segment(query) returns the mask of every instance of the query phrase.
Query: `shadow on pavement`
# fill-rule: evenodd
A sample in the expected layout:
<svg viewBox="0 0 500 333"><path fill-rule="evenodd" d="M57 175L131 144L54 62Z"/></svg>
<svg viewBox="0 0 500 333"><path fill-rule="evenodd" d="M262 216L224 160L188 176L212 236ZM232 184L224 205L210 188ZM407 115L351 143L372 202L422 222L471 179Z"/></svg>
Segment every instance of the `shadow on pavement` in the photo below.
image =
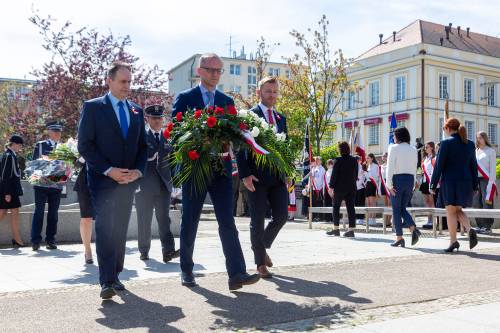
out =
<svg viewBox="0 0 500 333"><path fill-rule="evenodd" d="M99 284L99 271L97 265L86 265L84 270L80 271L80 274L76 276L54 281L51 282L56 282L70 285L85 284ZM138 276L137 271L125 269L120 273L119 277L121 281L126 281Z"/></svg>
<svg viewBox="0 0 500 333"><path fill-rule="evenodd" d="M41 249L35 252L34 251L33 257L45 257L66 258L71 258L81 254L81 252L79 251L71 251L73 250L68 251L59 249L53 250L43 250Z"/></svg>
<svg viewBox="0 0 500 333"><path fill-rule="evenodd" d="M112 300L103 301L100 310L105 317L96 319L97 323L113 330L121 330L137 328L147 328L149 333L172 332L181 332L183 331L169 325L185 317L181 308L174 306L164 306L159 303L146 300L127 290L117 295L123 300L123 305Z"/></svg>
<svg viewBox="0 0 500 333"><path fill-rule="evenodd" d="M213 330L221 329L228 330L233 330L247 328L257 328L269 325L328 315L335 314L345 319L350 317L357 307L352 304L337 304L331 301L323 301L319 299L313 299L309 302L300 304L293 301L294 297L289 301L275 301L262 294L241 292L234 292L232 296L222 294L200 287L194 287L191 291L205 297L207 303L216 308L212 313L218 317L208 329ZM298 296L307 297L335 297L347 302L358 303L371 303L372 300L350 296L357 292L342 285L331 282L313 282L295 278L275 276L276 283L279 291Z"/></svg>

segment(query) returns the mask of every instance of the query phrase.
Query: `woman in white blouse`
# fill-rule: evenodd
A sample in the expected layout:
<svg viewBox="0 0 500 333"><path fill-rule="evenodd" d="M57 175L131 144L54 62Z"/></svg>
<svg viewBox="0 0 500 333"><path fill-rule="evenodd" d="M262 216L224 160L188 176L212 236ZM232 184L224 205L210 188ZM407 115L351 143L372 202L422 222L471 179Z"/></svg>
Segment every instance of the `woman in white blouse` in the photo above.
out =
<svg viewBox="0 0 500 333"><path fill-rule="evenodd" d="M474 198L473 204L475 208L492 209L493 207L493 198L496 193L496 185L494 186L496 178L496 151L492 148L487 135L484 131L479 131L476 136L476 157L478 165L479 189ZM476 218L476 222L479 229L477 233L491 233L491 228L495 219L489 218Z"/></svg>
<svg viewBox="0 0 500 333"><path fill-rule="evenodd" d="M424 202L425 207L435 208L434 199L434 195L430 193L430 182L436 160L435 159L436 154L435 151L435 143L432 141L430 141L425 144L423 151L423 156L421 167L423 172L421 184L419 188L423 196ZM432 217L429 217L427 224L422 227L425 229L432 229L433 225L432 221Z"/></svg>

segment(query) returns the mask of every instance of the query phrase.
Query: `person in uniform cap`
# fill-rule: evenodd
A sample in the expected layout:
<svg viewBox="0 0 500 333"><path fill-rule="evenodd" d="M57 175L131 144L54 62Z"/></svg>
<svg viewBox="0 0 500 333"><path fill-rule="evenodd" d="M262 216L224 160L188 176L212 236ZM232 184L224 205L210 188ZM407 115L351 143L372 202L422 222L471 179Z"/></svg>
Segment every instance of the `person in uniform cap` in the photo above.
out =
<svg viewBox="0 0 500 333"><path fill-rule="evenodd" d="M23 194L22 186L20 181L21 177L21 172L17 158L17 154L24 143L23 138L18 135L12 135L8 143L5 147L5 151L0 161L0 221L4 218L9 209L11 212L12 240L12 244L15 248L24 246L24 245L19 232L19 207L21 207L20 198Z"/></svg>
<svg viewBox="0 0 500 333"><path fill-rule="evenodd" d="M52 250L57 249L55 237L57 232L58 212L62 189L58 188L50 188L38 186L34 186L35 208L32 219L31 238L32 248L35 252L40 248L40 244L42 240L41 231L42 233L45 203L48 203L48 207L46 233L45 242L46 240L46 248ZM63 127L61 122L57 120L53 120L46 123L46 127L48 134L48 139L36 143L34 148L32 160L35 160L49 155L52 150L55 149L61 138L61 134Z"/></svg>
<svg viewBox="0 0 500 333"><path fill-rule="evenodd" d="M160 105L152 105L145 108L145 116L148 128L146 134L148 157L146 171L144 177L139 180L139 188L135 195L138 226L138 245L141 260L148 260L151 241L151 227L153 212L154 211L158 225L159 235L162 247L163 261L166 263L179 256L179 251L175 249L175 244L173 235L170 229L171 221L169 217L169 211L172 188L171 170L167 160L167 158L172 149L171 145L167 141L162 134L163 119L165 108Z"/></svg>

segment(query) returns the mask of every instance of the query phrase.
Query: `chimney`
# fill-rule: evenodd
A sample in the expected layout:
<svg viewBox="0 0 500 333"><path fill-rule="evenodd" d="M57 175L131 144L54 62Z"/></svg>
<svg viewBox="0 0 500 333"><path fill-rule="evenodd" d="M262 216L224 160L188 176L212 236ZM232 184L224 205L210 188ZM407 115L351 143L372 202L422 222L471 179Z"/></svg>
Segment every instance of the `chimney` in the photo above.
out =
<svg viewBox="0 0 500 333"><path fill-rule="evenodd" d="M378 43L382 44L383 34L379 34L379 38L380 42Z"/></svg>
<svg viewBox="0 0 500 333"><path fill-rule="evenodd" d="M450 30L451 28L448 26L446 26L445 29L446 35L446 39L449 40L449 36Z"/></svg>
<svg viewBox="0 0 500 333"><path fill-rule="evenodd" d="M440 39L440 45L443 46L443 42L444 40L442 36Z"/></svg>
<svg viewBox="0 0 500 333"><path fill-rule="evenodd" d="M449 23L449 25L448 25L451 32L452 24L453 23Z"/></svg>
<svg viewBox="0 0 500 333"><path fill-rule="evenodd" d="M457 32L460 37L461 35L461 27L459 26L457 26Z"/></svg>
<svg viewBox="0 0 500 333"><path fill-rule="evenodd" d="M466 30L467 37L470 37L469 33L470 31L470 27L467 27Z"/></svg>
<svg viewBox="0 0 500 333"><path fill-rule="evenodd" d="M396 31L393 31L393 42L397 41L396 40Z"/></svg>

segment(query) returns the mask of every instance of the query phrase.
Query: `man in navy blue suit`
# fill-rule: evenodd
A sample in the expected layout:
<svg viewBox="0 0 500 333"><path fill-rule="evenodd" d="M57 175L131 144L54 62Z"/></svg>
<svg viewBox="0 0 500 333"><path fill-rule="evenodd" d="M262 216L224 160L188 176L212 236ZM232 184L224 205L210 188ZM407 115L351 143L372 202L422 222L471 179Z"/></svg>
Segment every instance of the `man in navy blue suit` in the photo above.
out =
<svg viewBox="0 0 500 333"><path fill-rule="evenodd" d="M246 271L246 267L233 215L232 167L231 160L227 158L224 162L225 172L218 172L214 173L207 190L201 193L193 190L190 179L182 185L182 217L180 235L180 261L182 273L181 279L182 285L189 287L196 286L193 270L193 252L200 215L207 192L210 194L219 226L219 235L221 240L226 261L226 267L229 277L229 290L241 289L243 285L256 283L260 278L258 274L249 275ZM224 107L228 105L234 105L234 100L216 89L218 83L223 70L222 60L216 54L205 54L200 57L197 73L200 77L201 81L199 85L186 91L179 93L174 103L172 115L174 118L177 113L195 109L202 109L208 106L215 106Z"/></svg>
<svg viewBox="0 0 500 333"><path fill-rule="evenodd" d="M272 243L287 220L288 214L288 194L285 176L277 172L273 172L266 168L258 167L249 150L241 150L237 156L239 175L249 192L248 196L251 216L250 229L252 248L258 272L262 278L271 278L272 274L268 270L273 264L266 250L270 248ZM265 77L258 84L257 93L261 102L250 110L265 120L270 126L274 126L277 133L287 134L286 118L275 110L279 88L279 84L277 79L273 77ZM272 219L265 228L265 216L268 209L268 203L271 209Z"/></svg>
<svg viewBox="0 0 500 333"><path fill-rule="evenodd" d="M117 276L123 269L128 225L131 213L134 194L137 187L137 179L144 175L147 159L147 150L143 112L139 106L126 99L130 92L131 76L131 65L121 62L114 62L108 70L107 82L109 87L109 93L104 96L87 101L83 105L78 133L78 150L87 163L88 184L91 194L92 203L95 211L96 249L99 267L99 276L101 287L101 298L108 299L115 295L117 290L126 289Z"/></svg>

